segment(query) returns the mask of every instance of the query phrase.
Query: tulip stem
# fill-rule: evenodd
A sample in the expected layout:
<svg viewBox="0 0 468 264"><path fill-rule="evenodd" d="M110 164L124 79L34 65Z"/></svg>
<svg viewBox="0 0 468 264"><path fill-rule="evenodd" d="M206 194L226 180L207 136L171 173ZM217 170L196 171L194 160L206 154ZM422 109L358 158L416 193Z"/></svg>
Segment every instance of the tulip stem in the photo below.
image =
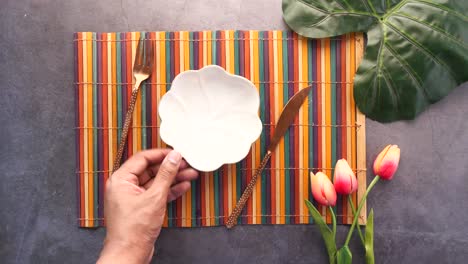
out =
<svg viewBox="0 0 468 264"><path fill-rule="evenodd" d="M354 218L356 215L356 210L354 206L354 203L353 203L351 195L348 195L348 201L352 210L353 216ZM358 233L362 243L364 244L362 245L365 245L365 241L359 225L359 223L356 228L357 228Z"/></svg>
<svg viewBox="0 0 468 264"><path fill-rule="evenodd" d="M336 237L336 217L332 207L330 206L329 205L329 209L331 213L332 217L332 225L333 237Z"/></svg>
<svg viewBox="0 0 468 264"><path fill-rule="evenodd" d="M376 175L373 180L368 187L364 195L359 203L357 211L354 217L354 219L349 231L345 242L344 247L348 246L351 236L357 223L360 212L364 204L367 197L367 196L376 183L379 181L380 177L377 175Z"/></svg>

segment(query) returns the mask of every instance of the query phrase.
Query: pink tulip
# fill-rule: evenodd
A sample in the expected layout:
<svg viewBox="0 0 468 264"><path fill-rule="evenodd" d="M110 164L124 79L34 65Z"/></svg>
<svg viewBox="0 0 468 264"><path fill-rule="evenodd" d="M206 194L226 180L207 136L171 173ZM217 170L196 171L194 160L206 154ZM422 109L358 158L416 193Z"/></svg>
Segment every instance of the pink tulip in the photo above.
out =
<svg viewBox="0 0 468 264"><path fill-rule="evenodd" d="M358 186L356 177L354 173L345 159L340 159L336 164L334 173L334 177L333 181L336 192L341 194L348 195L356 191Z"/></svg>
<svg viewBox="0 0 468 264"><path fill-rule="evenodd" d="M397 145L387 145L383 151L379 154L374 162L374 174L385 180L391 180L398 167L399 162L400 158L400 150Z"/></svg>
<svg viewBox="0 0 468 264"><path fill-rule="evenodd" d="M322 172L318 172L315 176L312 172L311 175L311 187L313 196L316 201L321 204L327 206L334 206L336 203L337 195L332 183L328 177Z"/></svg>

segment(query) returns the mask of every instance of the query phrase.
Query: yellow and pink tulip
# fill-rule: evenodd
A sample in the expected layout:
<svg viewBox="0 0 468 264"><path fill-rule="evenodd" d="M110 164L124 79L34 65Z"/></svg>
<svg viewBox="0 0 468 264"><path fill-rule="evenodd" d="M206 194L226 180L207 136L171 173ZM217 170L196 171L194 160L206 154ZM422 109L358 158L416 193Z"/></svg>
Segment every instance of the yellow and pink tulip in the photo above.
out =
<svg viewBox="0 0 468 264"><path fill-rule="evenodd" d="M334 187L337 193L345 195L349 195L357 190L358 185L356 177L354 173L345 159L341 159L337 161L335 168L333 181Z"/></svg>
<svg viewBox="0 0 468 264"><path fill-rule="evenodd" d="M400 158L400 148L396 145L387 145L384 149L377 157L374 162L373 170L374 168L374 174L385 180L391 180L393 177L398 167Z"/></svg>
<svg viewBox="0 0 468 264"><path fill-rule="evenodd" d="M311 173L311 188L314 199L319 203L326 206L335 206L337 197L337 195L333 185L328 176L321 172L319 172L316 174Z"/></svg>

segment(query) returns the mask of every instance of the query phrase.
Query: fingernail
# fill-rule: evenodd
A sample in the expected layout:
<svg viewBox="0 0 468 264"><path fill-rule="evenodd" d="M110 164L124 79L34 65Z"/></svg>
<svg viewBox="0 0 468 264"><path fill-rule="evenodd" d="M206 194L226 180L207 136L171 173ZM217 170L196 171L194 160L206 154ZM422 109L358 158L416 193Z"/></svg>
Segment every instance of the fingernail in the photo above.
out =
<svg viewBox="0 0 468 264"><path fill-rule="evenodd" d="M182 157L180 153L176 151L172 151L168 154L167 159L170 163L171 163L175 165L178 165L181 161Z"/></svg>

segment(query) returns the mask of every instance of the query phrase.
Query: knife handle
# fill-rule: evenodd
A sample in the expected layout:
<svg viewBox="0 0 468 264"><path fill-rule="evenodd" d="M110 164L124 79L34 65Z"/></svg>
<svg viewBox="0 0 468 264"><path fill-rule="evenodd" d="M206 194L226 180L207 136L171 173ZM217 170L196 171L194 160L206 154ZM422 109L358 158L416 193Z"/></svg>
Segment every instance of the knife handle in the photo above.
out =
<svg viewBox="0 0 468 264"><path fill-rule="evenodd" d="M243 209L247 201L251 195L256 184L258 178L261 174L272 154L270 150L267 153L260 164L257 168L255 173L251 179L249 183L243 193L236 205L234 209L231 213L225 226L229 229L233 227L237 222L237 220Z"/></svg>

